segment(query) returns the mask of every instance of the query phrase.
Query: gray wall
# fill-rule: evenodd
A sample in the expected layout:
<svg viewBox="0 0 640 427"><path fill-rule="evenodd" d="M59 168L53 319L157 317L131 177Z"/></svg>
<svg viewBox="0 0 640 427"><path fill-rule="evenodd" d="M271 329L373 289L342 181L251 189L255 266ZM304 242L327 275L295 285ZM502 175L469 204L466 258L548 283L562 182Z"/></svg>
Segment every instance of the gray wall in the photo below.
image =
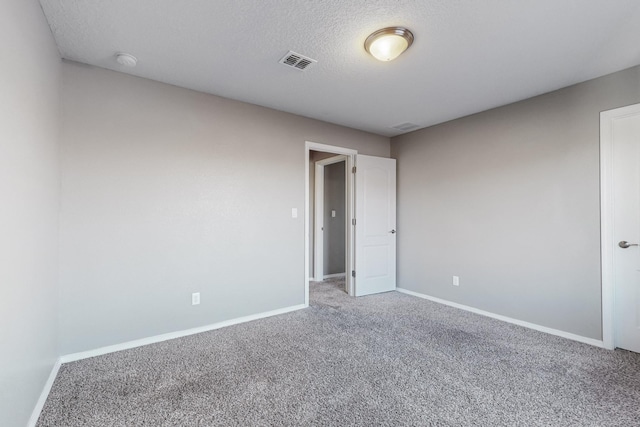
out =
<svg viewBox="0 0 640 427"><path fill-rule="evenodd" d="M63 354L85 350L304 303L304 140L356 149L367 154L389 156L389 139L350 129L105 70L65 62L63 69L61 246L61 349ZM191 306L191 292L201 292L201 305ZM290 218L293 207L300 211L297 219Z"/></svg>
<svg viewBox="0 0 640 427"><path fill-rule="evenodd" d="M518 319L596 339L601 339L599 188L599 111L640 102L640 68L636 67L534 98L401 136L392 139L392 156L398 160L398 283L400 287ZM452 275L460 275L460 287L451 286Z"/></svg>
<svg viewBox="0 0 640 427"><path fill-rule="evenodd" d="M345 161L325 166L324 171L324 240L323 245L324 257L323 266L325 275L341 273L345 273L345 259L346 231L345 227L346 213L345 196L346 198L345 184ZM332 217L330 211L335 210L336 216Z"/></svg>
<svg viewBox="0 0 640 427"><path fill-rule="evenodd" d="M0 346L0 424L6 427L25 426L58 355L56 345L57 280L58 174L58 131L60 58L37 0L5 0L0 5L0 53L3 57L3 65L0 69Z"/></svg>

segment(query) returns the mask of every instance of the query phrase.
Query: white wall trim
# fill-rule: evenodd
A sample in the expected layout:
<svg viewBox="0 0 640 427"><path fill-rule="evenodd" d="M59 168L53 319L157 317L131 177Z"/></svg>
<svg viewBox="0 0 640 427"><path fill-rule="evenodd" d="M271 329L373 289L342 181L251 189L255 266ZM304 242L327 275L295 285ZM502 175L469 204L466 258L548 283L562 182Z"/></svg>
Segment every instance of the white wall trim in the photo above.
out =
<svg viewBox="0 0 640 427"><path fill-rule="evenodd" d="M342 162L346 162L348 156L344 155L338 155L332 157L319 160L318 159L315 163L318 165L326 166Z"/></svg>
<svg viewBox="0 0 640 427"><path fill-rule="evenodd" d="M323 276L323 280L332 278L344 276L346 277L346 273L344 272L340 273L337 273L325 275Z"/></svg>
<svg viewBox="0 0 640 427"><path fill-rule="evenodd" d="M314 275L322 280L324 269L324 234L323 230L324 226L324 166L316 162L314 166L315 170L314 181L314 215L313 232L314 242L313 249L314 271Z"/></svg>
<svg viewBox="0 0 640 427"><path fill-rule="evenodd" d="M525 327L531 329L565 338L598 347L605 348L603 341L547 327L501 315L496 314L461 304L419 293L401 288L396 288L397 291L403 293L434 302L442 304L467 311L495 319Z"/></svg>
<svg viewBox="0 0 640 427"><path fill-rule="evenodd" d="M612 150L613 138L611 134L611 112L600 112L600 199L601 221L601 289L603 342L605 347L609 349L615 348L614 335L613 303L614 299L613 254L613 249L611 244L613 223L612 174L612 167L613 155Z"/></svg>
<svg viewBox="0 0 640 427"><path fill-rule="evenodd" d="M54 364L37 402L33 410L30 418L27 424L28 427L35 427L52 387L59 370L63 361L59 357Z"/></svg>
<svg viewBox="0 0 640 427"><path fill-rule="evenodd" d="M340 154L349 156L358 154L357 150L336 146L319 143L314 142L310 141L306 141L306 147L311 150L316 151L332 153L336 154ZM307 163L308 161L308 155L307 157Z"/></svg>
<svg viewBox="0 0 640 427"><path fill-rule="evenodd" d="M149 337L86 351L69 354L61 356L61 362L66 363L115 352L182 337L218 329L225 327L291 312L306 308L308 304L301 304L275 310L237 318L224 321L204 326Z"/></svg>

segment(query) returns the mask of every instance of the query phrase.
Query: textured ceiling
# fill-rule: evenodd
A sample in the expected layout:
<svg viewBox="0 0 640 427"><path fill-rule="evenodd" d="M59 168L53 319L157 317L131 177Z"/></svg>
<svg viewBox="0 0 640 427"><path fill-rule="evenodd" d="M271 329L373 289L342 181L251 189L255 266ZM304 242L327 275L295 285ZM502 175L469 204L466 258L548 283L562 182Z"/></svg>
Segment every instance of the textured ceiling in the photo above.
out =
<svg viewBox="0 0 640 427"><path fill-rule="evenodd" d="M389 136L403 133L390 127L408 122L424 127L509 103L640 64L640 0L326 0L320 1L280 0L40 0L63 58L272 108ZM370 33L385 26L406 26L416 35L414 45L396 61L382 64L364 52L363 42ZM304 73L277 63L290 49L319 61ZM114 59L115 52L129 52L139 59L137 68L121 67Z"/></svg>

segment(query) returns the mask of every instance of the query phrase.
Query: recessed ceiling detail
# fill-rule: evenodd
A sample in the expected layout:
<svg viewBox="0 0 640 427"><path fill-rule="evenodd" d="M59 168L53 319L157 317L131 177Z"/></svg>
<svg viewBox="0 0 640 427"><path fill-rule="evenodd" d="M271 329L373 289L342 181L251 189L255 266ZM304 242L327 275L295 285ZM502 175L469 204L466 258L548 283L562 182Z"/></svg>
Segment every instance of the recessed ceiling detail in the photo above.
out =
<svg viewBox="0 0 640 427"><path fill-rule="evenodd" d="M415 130L420 128L420 126L416 124L408 122L405 122L391 127L395 129L399 130L403 132L407 132Z"/></svg>
<svg viewBox="0 0 640 427"><path fill-rule="evenodd" d="M296 53L290 50L279 62L284 65L292 67L298 70L303 71L307 69L313 65L317 63L317 61L303 55Z"/></svg>
<svg viewBox="0 0 640 427"><path fill-rule="evenodd" d="M135 67L137 64L137 58L130 54L126 53L120 53L116 54L116 61L121 65L128 67Z"/></svg>

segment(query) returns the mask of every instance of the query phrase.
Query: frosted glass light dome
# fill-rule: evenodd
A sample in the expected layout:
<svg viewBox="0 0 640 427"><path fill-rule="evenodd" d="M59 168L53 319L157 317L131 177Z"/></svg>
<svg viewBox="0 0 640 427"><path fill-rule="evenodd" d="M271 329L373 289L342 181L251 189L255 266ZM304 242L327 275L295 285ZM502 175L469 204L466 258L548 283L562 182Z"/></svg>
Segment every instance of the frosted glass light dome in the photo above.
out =
<svg viewBox="0 0 640 427"><path fill-rule="evenodd" d="M389 27L377 31L371 34L365 41L365 50L380 61L390 61L396 58L412 45L414 36L408 29L400 27Z"/></svg>

